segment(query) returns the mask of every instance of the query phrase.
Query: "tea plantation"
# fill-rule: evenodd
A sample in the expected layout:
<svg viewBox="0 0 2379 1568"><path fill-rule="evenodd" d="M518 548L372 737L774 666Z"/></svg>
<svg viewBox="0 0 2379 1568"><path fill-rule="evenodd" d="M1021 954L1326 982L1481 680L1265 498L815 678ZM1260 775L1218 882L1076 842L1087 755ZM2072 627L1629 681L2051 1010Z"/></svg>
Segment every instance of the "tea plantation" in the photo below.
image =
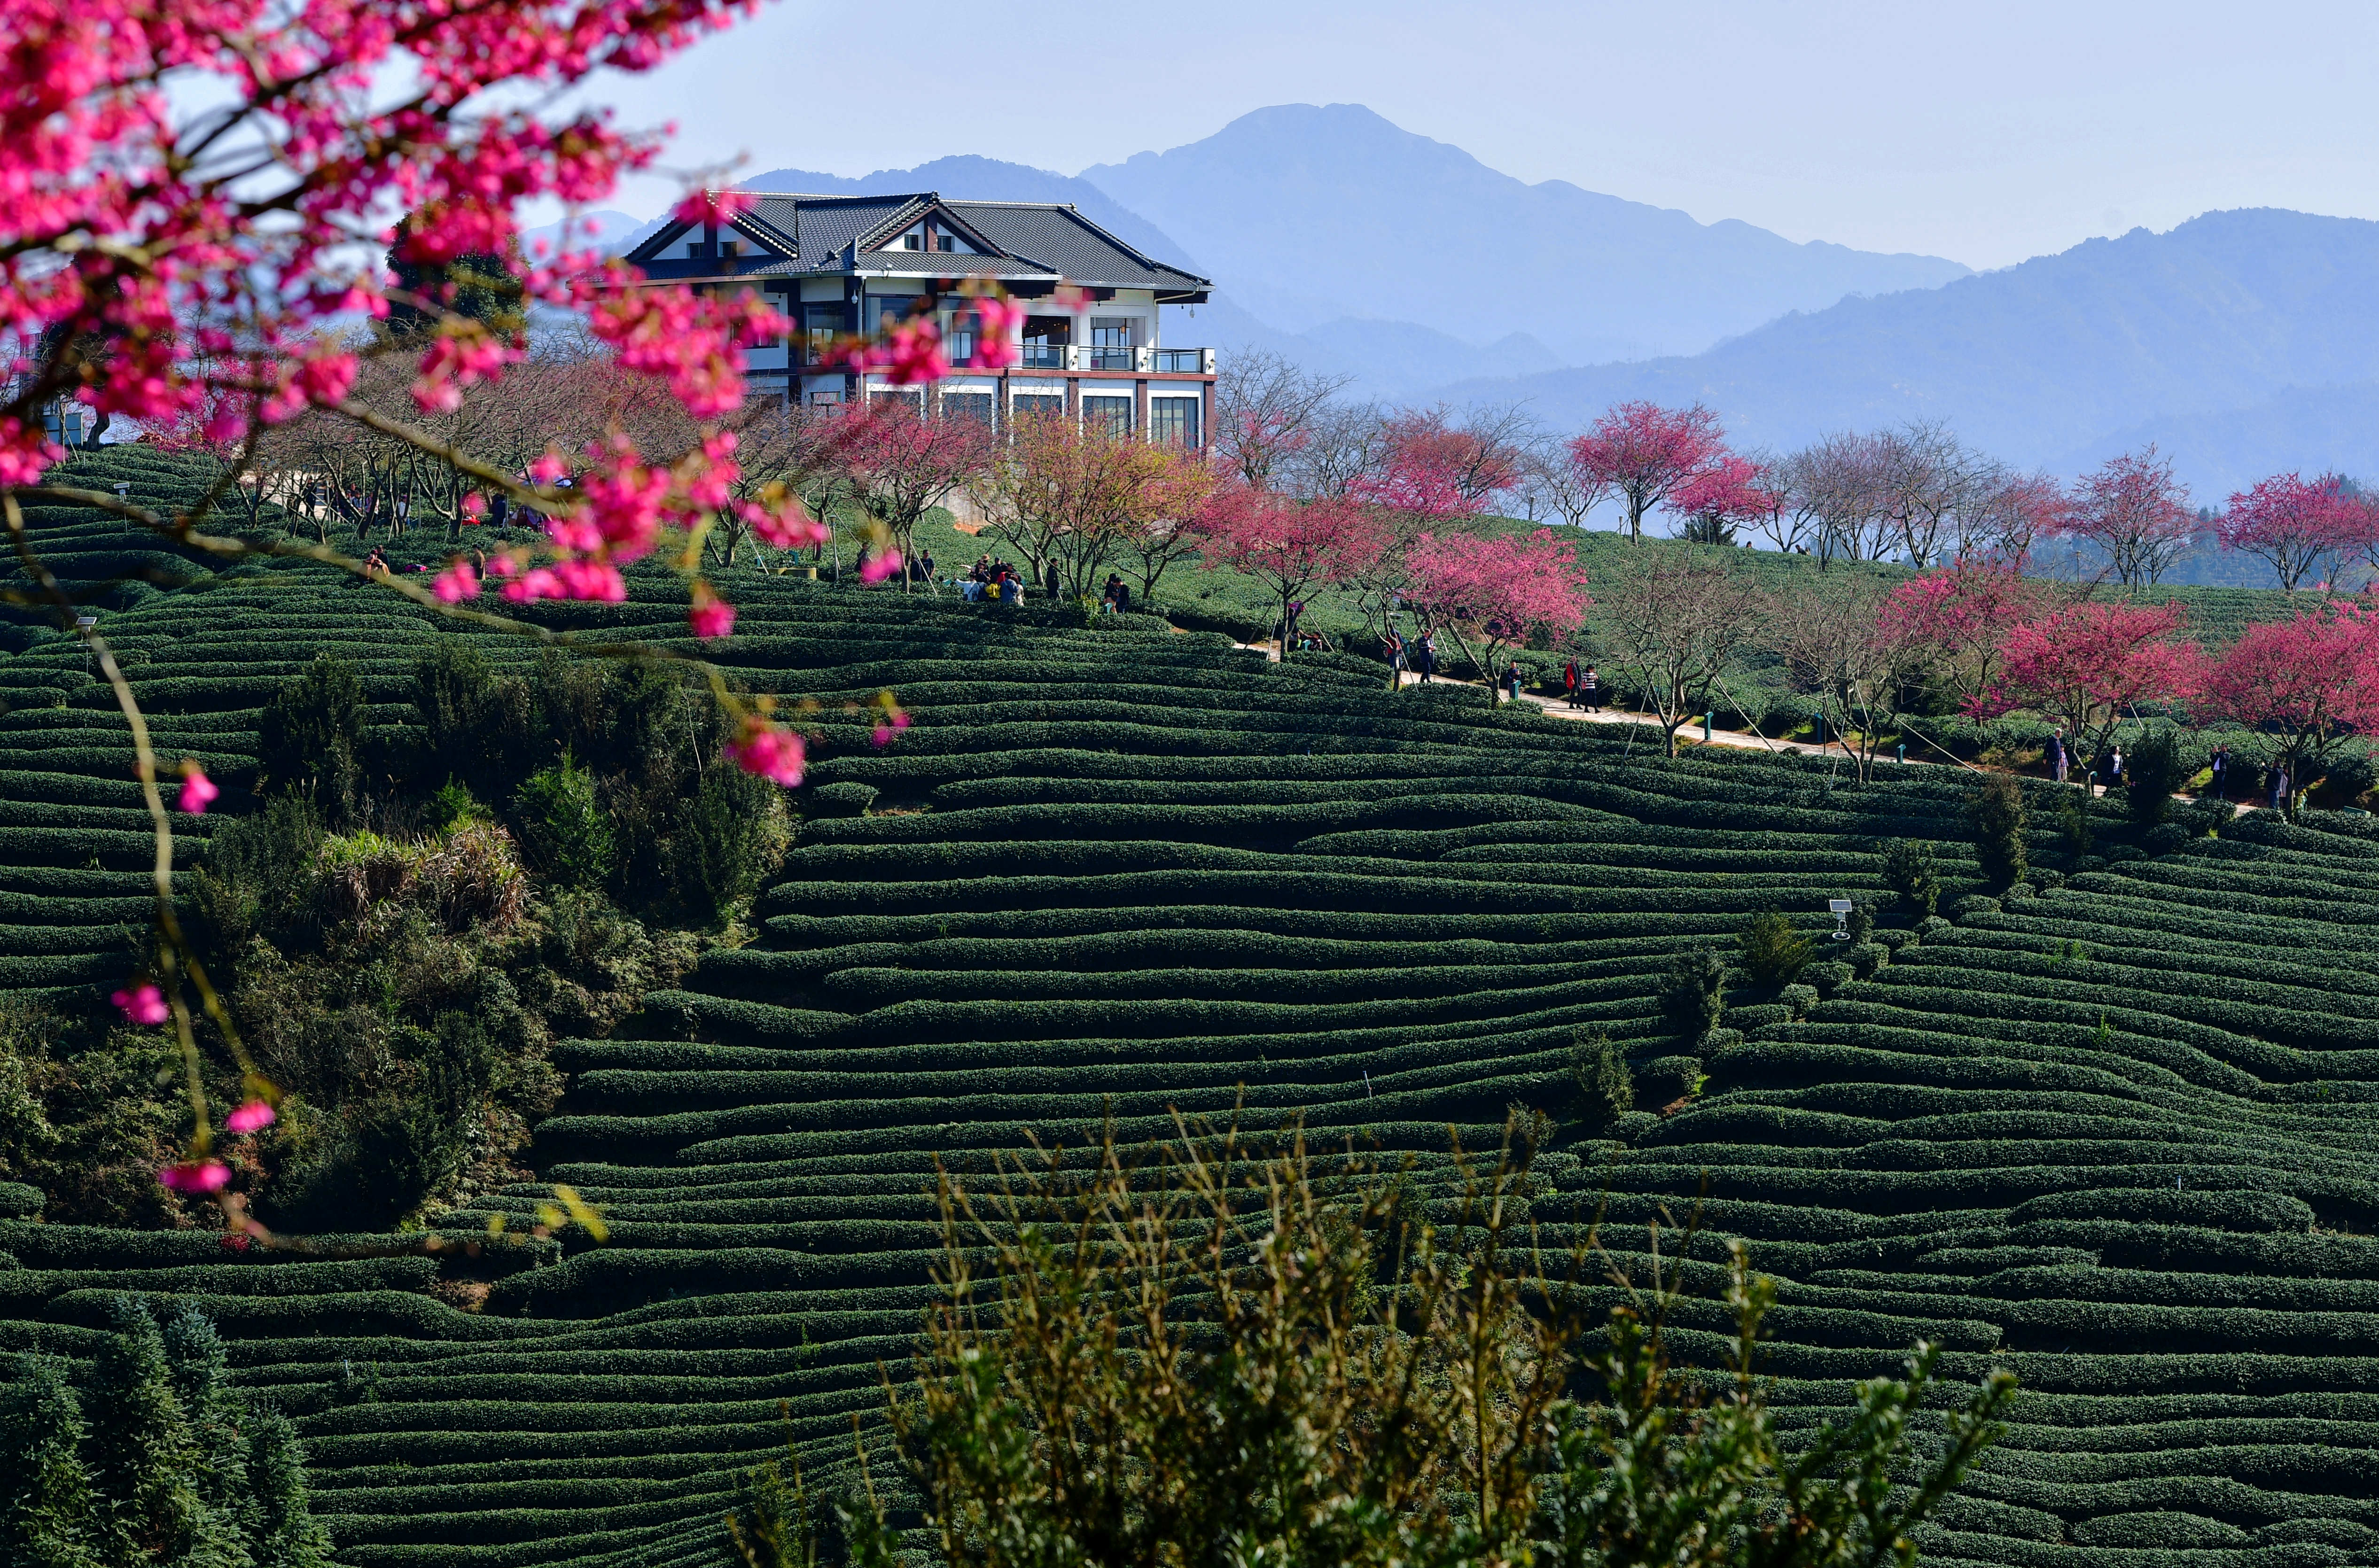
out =
<svg viewBox="0 0 2379 1568"><path fill-rule="evenodd" d="M1533 1209L1548 1244L1578 1238L1600 1208L1622 1252L1705 1193L1699 1260L1737 1236L1782 1286L1766 1364L1793 1420L1814 1421L1922 1336L1946 1342L1956 1378L2003 1363L2023 1378L2014 1425L1929 1539L1927 1562L2146 1568L2379 1563L2379 837L2248 816L2215 838L2133 847L2112 812L2095 823L2111 855L1998 900L1976 894L1961 773L1913 767L1861 788L1822 764L1755 753L1654 758L1638 735L1487 709L1475 692L1386 692L1376 665L1323 656L1274 667L1211 634L743 575L730 585L743 614L719 661L747 686L823 705L800 839L755 912L758 940L715 953L610 1037L567 1044L568 1098L538 1131L537 1167L604 1210L608 1245L572 1231L506 1272L443 1252L320 1262L226 1248L213 1234L116 1232L45 1223L0 1185L0 1346L90 1354L115 1291L199 1299L231 1342L238 1376L297 1417L341 1562L367 1567L720 1563L738 1473L780 1440L779 1400L811 1464L832 1465L907 1355L940 1237L932 1171L1043 1140L1157 1134L1177 1110L1307 1129L1443 1183L1451 1143L1490 1148L1514 1105L1551 1116ZM83 1003L120 980L143 923L147 839L122 724L71 638L28 630L0 672L0 984ZM235 782L254 764L257 708L324 647L362 672L372 720L403 740L412 661L442 632L392 595L299 568L237 572L132 597L103 616L162 740ZM1728 952L1748 915L1775 909L1818 935L1834 897L1888 905L1881 844L1930 839L1943 859L1946 918L1898 923L1783 991L1735 988L1718 1033L1685 1041L1660 1013L1660 971L1681 951ZM1636 1063L1639 1109L1608 1124L1583 1112L1574 1058L1601 1031ZM629 606L569 612L579 624L670 642L683 621L657 582ZM483 1198L442 1230L459 1239L534 1212L544 1184ZM886 749L842 706L890 685L917 722ZM429 1287L477 1271L489 1285L475 1311ZM2035 862L2067 864L2041 794ZM1716 1309L1688 1313L1682 1343L1712 1351ZM485 635L490 658L525 663L518 645Z"/></svg>

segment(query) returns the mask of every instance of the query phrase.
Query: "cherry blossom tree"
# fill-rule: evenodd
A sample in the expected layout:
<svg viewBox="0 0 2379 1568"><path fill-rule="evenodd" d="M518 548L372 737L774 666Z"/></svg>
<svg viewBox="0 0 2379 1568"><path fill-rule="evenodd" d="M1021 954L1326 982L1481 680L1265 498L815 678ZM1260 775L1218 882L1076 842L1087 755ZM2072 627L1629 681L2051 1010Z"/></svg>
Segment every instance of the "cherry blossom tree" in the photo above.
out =
<svg viewBox="0 0 2379 1568"><path fill-rule="evenodd" d="M989 466L996 446L987 423L964 417L924 418L906 399L886 399L843 415L834 434L835 453L856 504L888 535L888 548L876 550L860 575L864 583L900 574L905 590L910 581L904 560L913 553L912 530L927 510L940 505L976 480Z"/></svg>
<svg viewBox="0 0 2379 1568"><path fill-rule="evenodd" d="M2138 452L2119 455L2082 478L2073 488L2061 531L2069 537L2094 544L2106 553L2119 581L2128 588L2154 585L2190 547L2197 525L2187 487L2173 477L2171 459L2160 457L2153 442Z"/></svg>
<svg viewBox="0 0 2379 1568"><path fill-rule="evenodd" d="M2276 760L2295 778L2303 778L2306 764L2318 765L2348 730L2367 733L2379 725L2379 609L2355 601L2335 601L2285 621L2254 623L2216 661L2206 683L2206 694L2218 710L2240 722L2277 736Z"/></svg>
<svg viewBox="0 0 2379 1568"><path fill-rule="evenodd" d="M1790 553L1800 548L1815 518L1796 459L1758 452L1750 456L1754 470L1747 483L1745 500L1750 505L1744 520L1781 553Z"/></svg>
<svg viewBox="0 0 2379 1568"><path fill-rule="evenodd" d="M2268 476L2247 490L2232 494L2216 528L2222 547L2256 556L2271 565L2284 591L2295 592L2310 579L2325 576L2337 563L2364 552L2373 544L2372 513L2337 475L2324 475L2309 483L2294 472Z"/></svg>
<svg viewBox="0 0 2379 1568"><path fill-rule="evenodd" d="M1998 470L1980 484L1958 514L1958 560L1966 561L1987 558L2020 563L2030 558L2038 542L2065 529L2072 502L2061 483L2047 474Z"/></svg>
<svg viewBox="0 0 2379 1568"><path fill-rule="evenodd" d="M1665 509L1682 520L1681 537L1690 541L1714 545L1733 545L1737 528L1772 519L1780 499L1771 489L1762 488L1760 467L1748 458L1726 454L1678 487L1664 501Z"/></svg>
<svg viewBox="0 0 2379 1568"><path fill-rule="evenodd" d="M1452 632L1466 653L1487 677L1491 706L1500 657L1541 632L1555 634L1576 631L1593 602L1586 594L1587 573L1576 562L1576 549L1544 528L1525 536L1419 535L1407 554L1411 599L1426 617ZM1483 657L1470 651L1473 637L1484 646Z"/></svg>
<svg viewBox="0 0 2379 1568"><path fill-rule="evenodd" d="M1878 612L1877 633L1889 643L1904 645L1924 661L1931 684L1947 689L1963 706L1972 707L1995 688L2000 677L2003 648L2011 630L2047 609L2045 585L2023 573L2020 560L1968 556L1900 584L1883 601Z"/></svg>
<svg viewBox="0 0 2379 1568"><path fill-rule="evenodd" d="M1443 406L1391 416L1383 427L1381 456L1375 468L1356 477L1347 493L1359 501L1419 518L1443 520L1476 516L1486 510L1490 499L1517 483L1521 473L1519 446L1506 433L1513 417L1508 412L1478 424L1456 426Z"/></svg>
<svg viewBox="0 0 2379 1568"><path fill-rule="evenodd" d="M1208 563L1224 562L1260 580L1279 605L1283 661L1290 652L1286 633L1290 606L1314 588L1342 585L1376 563L1388 548L1390 533L1383 522L1359 504L1339 497L1302 501L1251 488L1235 488L1209 516Z"/></svg>
<svg viewBox="0 0 2379 1568"><path fill-rule="evenodd" d="M2174 702L2193 696L2204 683L2204 657L2195 645L2175 637L2185 621L2180 605L2146 606L2085 600L2023 620L2007 630L1999 646L2000 675L1967 706L1974 718L1995 718L2022 708L2039 712L2060 723L2084 756L2101 751L2123 716L2144 702Z"/></svg>
<svg viewBox="0 0 2379 1568"><path fill-rule="evenodd" d="M1886 627L1881 609L1888 590L1877 578L1863 574L1830 580L1823 586L1807 581L1779 597L1763 641L1780 658L1793 687L1817 699L1819 719L1851 759L1860 780L1870 778L1886 737L1892 732L1910 678L1921 661L1922 650L1910 639Z"/></svg>
<svg viewBox="0 0 2379 1568"><path fill-rule="evenodd" d="M1152 600L1164 573L1175 564L1203 554L1225 519L1235 513L1236 491L1246 487L1240 477L1203 452L1158 449L1159 462L1140 503L1117 536L1116 554L1120 567L1137 581L1136 591L1142 605Z"/></svg>
<svg viewBox="0 0 2379 1568"><path fill-rule="evenodd" d="M1616 494L1625 508L1630 541L1640 541L1644 515L1713 464L1725 453L1724 434L1715 413L1698 404L1683 410L1667 409L1646 400L1615 404L1570 445L1571 462L1584 483Z"/></svg>

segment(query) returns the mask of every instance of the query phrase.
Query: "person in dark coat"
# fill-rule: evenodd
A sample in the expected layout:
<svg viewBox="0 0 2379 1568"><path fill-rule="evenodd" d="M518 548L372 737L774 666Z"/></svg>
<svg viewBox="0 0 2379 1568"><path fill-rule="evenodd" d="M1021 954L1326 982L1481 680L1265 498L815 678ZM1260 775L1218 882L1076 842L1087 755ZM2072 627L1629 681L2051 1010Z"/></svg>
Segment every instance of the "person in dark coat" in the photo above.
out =
<svg viewBox="0 0 2379 1568"><path fill-rule="evenodd" d="M2210 790L2215 799L2228 801L2228 776L2230 761L2227 742L2216 745L2209 760L2211 773Z"/></svg>
<svg viewBox="0 0 2379 1568"><path fill-rule="evenodd" d="M1565 660L1563 672L1566 706L1573 709L1579 707L1579 671L1575 659Z"/></svg>
<svg viewBox="0 0 2379 1568"><path fill-rule="evenodd" d="M2070 769L2070 755L2060 730L2053 730L2047 744L2046 758L2053 778L2059 783L2067 782Z"/></svg>

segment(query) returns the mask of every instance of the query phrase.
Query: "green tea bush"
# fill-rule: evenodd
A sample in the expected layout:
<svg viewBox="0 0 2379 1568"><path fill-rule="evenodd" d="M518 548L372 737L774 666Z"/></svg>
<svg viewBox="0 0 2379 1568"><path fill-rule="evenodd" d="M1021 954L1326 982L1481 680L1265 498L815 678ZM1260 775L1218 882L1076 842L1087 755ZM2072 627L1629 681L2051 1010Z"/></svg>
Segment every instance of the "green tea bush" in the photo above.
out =
<svg viewBox="0 0 2379 1568"><path fill-rule="evenodd" d="M260 778L266 789L297 793L310 800L334 826L352 823L361 804L364 743L360 715L363 697L360 681L351 665L326 652L317 656L304 673L278 685L258 718Z"/></svg>

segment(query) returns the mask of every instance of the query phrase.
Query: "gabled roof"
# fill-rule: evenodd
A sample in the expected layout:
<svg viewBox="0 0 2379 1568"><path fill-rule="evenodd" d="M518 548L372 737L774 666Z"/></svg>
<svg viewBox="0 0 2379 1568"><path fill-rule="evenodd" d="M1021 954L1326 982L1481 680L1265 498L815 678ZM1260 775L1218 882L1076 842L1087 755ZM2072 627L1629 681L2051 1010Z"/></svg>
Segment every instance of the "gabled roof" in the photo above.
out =
<svg viewBox="0 0 2379 1568"><path fill-rule="evenodd" d="M1165 303L1202 303L1211 282L1140 252L1081 214L1072 205L947 200L936 192L907 194L850 197L754 192L754 208L732 221L732 231L753 243L753 253L730 261L655 259L693 225L672 222L637 246L627 258L655 278L860 274L885 276L973 276L1006 282L1154 290ZM884 247L928 215L966 240L979 254L896 250Z"/></svg>

